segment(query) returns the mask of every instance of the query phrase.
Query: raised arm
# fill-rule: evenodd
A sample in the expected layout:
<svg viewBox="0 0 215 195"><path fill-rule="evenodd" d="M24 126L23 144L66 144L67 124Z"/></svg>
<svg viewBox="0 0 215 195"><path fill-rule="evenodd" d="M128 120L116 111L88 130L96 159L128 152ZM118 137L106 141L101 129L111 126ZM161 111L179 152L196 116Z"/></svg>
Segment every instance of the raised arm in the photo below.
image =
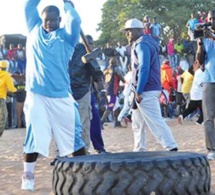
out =
<svg viewBox="0 0 215 195"><path fill-rule="evenodd" d="M80 34L81 28L80 30L81 19L79 15L75 9L74 10L74 5L71 1L65 0L63 0L64 4L65 13L66 17L65 28L64 26L66 33L66 38L70 41L72 40L73 47L74 46L79 42Z"/></svg>
<svg viewBox="0 0 215 195"><path fill-rule="evenodd" d="M41 19L40 19L37 7L40 1L41 0L25 0L24 8L25 16L26 23L28 32L30 32L35 25L40 22L41 24Z"/></svg>
<svg viewBox="0 0 215 195"><path fill-rule="evenodd" d="M196 60L202 65L204 63L206 54L204 50L204 45L202 37L201 39L200 37L197 41L197 47L196 56Z"/></svg>

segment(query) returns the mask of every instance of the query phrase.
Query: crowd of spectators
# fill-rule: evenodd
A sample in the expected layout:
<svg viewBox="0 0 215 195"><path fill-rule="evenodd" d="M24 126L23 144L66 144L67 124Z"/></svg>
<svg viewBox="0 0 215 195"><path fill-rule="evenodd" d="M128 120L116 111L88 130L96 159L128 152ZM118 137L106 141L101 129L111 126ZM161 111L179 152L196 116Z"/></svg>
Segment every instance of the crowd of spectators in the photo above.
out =
<svg viewBox="0 0 215 195"><path fill-rule="evenodd" d="M20 43L18 45L14 45L12 42L10 45L9 43L9 48L4 48L2 44L1 46L0 53L0 60L4 60L7 64L7 66L6 71L11 75L13 79L14 85L17 89L17 92L13 93L8 93L7 95L6 102L8 115L5 129L7 129L25 127L25 120L23 110L26 92L25 91L25 77L26 59L25 50L24 46Z"/></svg>

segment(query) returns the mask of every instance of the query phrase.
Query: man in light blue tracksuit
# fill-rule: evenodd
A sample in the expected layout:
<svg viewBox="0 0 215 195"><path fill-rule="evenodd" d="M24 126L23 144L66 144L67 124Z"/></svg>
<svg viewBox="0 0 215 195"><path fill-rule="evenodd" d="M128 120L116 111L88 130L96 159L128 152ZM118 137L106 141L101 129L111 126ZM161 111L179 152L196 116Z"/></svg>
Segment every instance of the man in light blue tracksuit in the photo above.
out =
<svg viewBox="0 0 215 195"><path fill-rule="evenodd" d="M82 127L76 101L72 98L68 68L68 62L80 37L80 26L81 20L78 14L75 10L71 1L63 0L66 19L65 26L60 28L61 19L59 9L55 6L48 6L43 9L42 14L40 19L37 7L41 0L26 0L25 7L25 15L28 32L26 52L27 61L26 70L26 88L27 94L25 102L24 109L26 120L26 138L24 144L24 173L22 179L22 189L34 191L34 171L38 153L48 158L49 154L49 146L53 135L58 148L60 156L65 156L70 154L77 155L82 155L86 154L82 137Z"/></svg>

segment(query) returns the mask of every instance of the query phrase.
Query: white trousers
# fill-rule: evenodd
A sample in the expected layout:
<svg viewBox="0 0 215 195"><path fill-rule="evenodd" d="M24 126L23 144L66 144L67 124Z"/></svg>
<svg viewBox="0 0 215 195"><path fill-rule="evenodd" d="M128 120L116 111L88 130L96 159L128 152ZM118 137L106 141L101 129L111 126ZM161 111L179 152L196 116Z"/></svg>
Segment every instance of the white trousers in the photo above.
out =
<svg viewBox="0 0 215 195"><path fill-rule="evenodd" d="M144 151L147 149L146 146L146 126L148 126L153 135L154 135L159 142L165 149L170 150L177 147L177 143L175 141L172 133L170 129L164 120L161 114L160 104L159 103L159 99L160 91L147 91L149 92L144 92L141 94L142 98L142 100L139 105L137 102L138 109L132 110L132 126L134 138L134 147L133 151Z"/></svg>
<svg viewBox="0 0 215 195"><path fill-rule="evenodd" d="M70 94L69 97L61 98L52 98L44 96L30 92L27 92L24 109L26 122L26 136L24 144L24 153L27 154L35 153L39 153L46 157L50 156L49 155L49 147L53 136L60 154L60 157L65 156L74 152L84 147L84 143L82 139L82 127L76 101L74 99Z"/></svg>

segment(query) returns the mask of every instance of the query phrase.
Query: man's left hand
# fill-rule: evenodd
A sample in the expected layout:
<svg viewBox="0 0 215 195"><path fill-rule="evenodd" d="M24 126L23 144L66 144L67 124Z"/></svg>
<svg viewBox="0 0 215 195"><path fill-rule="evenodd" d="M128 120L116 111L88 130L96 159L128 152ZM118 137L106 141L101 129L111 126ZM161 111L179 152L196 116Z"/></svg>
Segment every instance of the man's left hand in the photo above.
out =
<svg viewBox="0 0 215 195"><path fill-rule="evenodd" d="M143 100L142 99L141 95L137 94L136 95L136 99L137 103L139 103Z"/></svg>

